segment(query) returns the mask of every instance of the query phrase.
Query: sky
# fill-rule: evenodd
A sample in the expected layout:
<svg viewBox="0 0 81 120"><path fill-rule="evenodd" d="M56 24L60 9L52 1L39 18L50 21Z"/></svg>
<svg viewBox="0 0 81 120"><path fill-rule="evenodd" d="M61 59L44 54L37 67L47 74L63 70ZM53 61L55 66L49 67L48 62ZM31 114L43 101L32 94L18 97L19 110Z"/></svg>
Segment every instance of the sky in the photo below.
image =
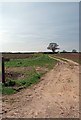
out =
<svg viewBox="0 0 81 120"><path fill-rule="evenodd" d="M80 0L0 0L0 2L80 2Z"/></svg>
<svg viewBox="0 0 81 120"><path fill-rule="evenodd" d="M11 2L7 2L5 3L0 4L0 44L0 51L3 52L33 52L31 51L38 52L49 51L51 50L47 50L49 43L53 42L58 44L60 49L59 51L64 51L62 50L71 51L74 49L79 50L79 3L77 2L53 2L17 2L9 3Z"/></svg>

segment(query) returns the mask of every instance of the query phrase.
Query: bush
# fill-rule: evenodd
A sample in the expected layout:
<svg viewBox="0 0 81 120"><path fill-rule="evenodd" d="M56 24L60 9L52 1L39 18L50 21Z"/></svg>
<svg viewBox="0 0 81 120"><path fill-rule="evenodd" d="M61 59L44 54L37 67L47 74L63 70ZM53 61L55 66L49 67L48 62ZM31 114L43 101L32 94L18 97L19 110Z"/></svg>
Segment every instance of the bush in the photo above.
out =
<svg viewBox="0 0 81 120"><path fill-rule="evenodd" d="M13 86L17 83L14 82L16 81L10 80L4 84L6 85L4 86Z"/></svg>

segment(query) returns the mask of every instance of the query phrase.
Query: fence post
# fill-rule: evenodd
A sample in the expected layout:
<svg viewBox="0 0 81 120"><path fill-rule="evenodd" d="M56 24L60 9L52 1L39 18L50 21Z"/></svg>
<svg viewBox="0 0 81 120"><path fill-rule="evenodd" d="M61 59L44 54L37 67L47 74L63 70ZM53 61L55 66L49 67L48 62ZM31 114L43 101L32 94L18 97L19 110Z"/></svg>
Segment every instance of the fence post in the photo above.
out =
<svg viewBox="0 0 81 120"><path fill-rule="evenodd" d="M2 57L2 83L5 83L5 72L4 61L4 57Z"/></svg>

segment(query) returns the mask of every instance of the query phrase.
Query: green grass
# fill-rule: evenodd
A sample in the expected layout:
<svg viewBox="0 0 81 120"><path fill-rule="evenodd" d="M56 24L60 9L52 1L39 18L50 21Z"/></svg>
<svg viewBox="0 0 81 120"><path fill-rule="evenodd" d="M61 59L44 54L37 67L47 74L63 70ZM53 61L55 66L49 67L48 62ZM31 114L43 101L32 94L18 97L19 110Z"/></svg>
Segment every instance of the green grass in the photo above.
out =
<svg viewBox="0 0 81 120"><path fill-rule="evenodd" d="M51 68L54 63L56 63L56 61L55 60L48 57L48 55L41 55L41 56L37 58L37 56L35 60L35 58L30 58L32 59L29 58L21 60L23 59L14 59L16 60L12 59L11 61L7 62L5 62L5 66L8 67L19 67L23 66L21 67L34 66L48 66L46 67Z"/></svg>
<svg viewBox="0 0 81 120"><path fill-rule="evenodd" d="M7 94L8 95L16 93L16 91L11 87L2 87L2 94Z"/></svg>
<svg viewBox="0 0 81 120"><path fill-rule="evenodd" d="M0 84L0 94L4 94L5 96L5 94L9 95L17 92L11 87L5 87L1 82Z"/></svg>
<svg viewBox="0 0 81 120"><path fill-rule="evenodd" d="M29 67L33 68L29 71L30 70L23 71L19 71L19 69L17 69L18 71L16 72L20 72L24 74L25 76L25 78L17 80L17 79L6 78L7 84L6 82L5 87L3 84L2 89L2 93L5 94L9 94L7 95L13 94L17 92L14 88L15 85L17 88L24 87L22 88L27 88L27 87L37 83L39 82L42 75L46 73L45 72L43 73L37 72L35 68L36 67L41 67L48 68L48 70L52 69L57 62L57 61L49 57L48 55L40 54L40 57L38 54L38 58L36 55L36 57L32 57L30 60L30 58L20 59L11 59L10 61L6 62L5 63L6 68L11 68L12 70L12 67L18 67L16 68L23 67Z"/></svg>
<svg viewBox="0 0 81 120"><path fill-rule="evenodd" d="M21 80L16 81L18 80L11 80L4 85L1 85L0 83L0 93L4 94L5 96L6 94L9 95L16 93L18 90L19 92L19 90L22 85L22 88L25 88L34 84L38 83L41 76L42 75L37 73L35 74L31 77L27 79ZM17 87L18 85L18 88L16 89L12 87L13 82L14 83L15 83Z"/></svg>
<svg viewBox="0 0 81 120"><path fill-rule="evenodd" d="M27 80L26 85L26 86L30 86L30 85L38 83L41 76L41 74L36 74L38 73L35 74L30 78Z"/></svg>
<svg viewBox="0 0 81 120"><path fill-rule="evenodd" d="M33 84L37 84L35 83L39 82L39 80L41 76L41 74L35 73L35 74L30 77L30 78L22 80L18 80L17 82L17 80L15 81L17 85L27 87Z"/></svg>

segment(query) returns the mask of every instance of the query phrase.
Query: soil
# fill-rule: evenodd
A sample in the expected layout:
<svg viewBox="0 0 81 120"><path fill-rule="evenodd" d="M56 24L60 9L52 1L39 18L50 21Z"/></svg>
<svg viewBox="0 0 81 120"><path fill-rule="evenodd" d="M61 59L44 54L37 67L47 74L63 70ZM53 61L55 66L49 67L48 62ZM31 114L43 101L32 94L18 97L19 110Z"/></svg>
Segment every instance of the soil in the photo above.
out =
<svg viewBox="0 0 81 120"><path fill-rule="evenodd" d="M45 73L49 71L48 68L44 67L37 67L35 68L36 72L41 73Z"/></svg>
<svg viewBox="0 0 81 120"><path fill-rule="evenodd" d="M27 71L32 71L33 68L31 67L10 67L6 68L6 74L5 72L6 79L19 80L21 80L27 78L27 74L25 72ZM26 71L24 72L22 71Z"/></svg>
<svg viewBox="0 0 81 120"><path fill-rule="evenodd" d="M53 56L64 58L72 60L77 62L80 63L81 59L81 53L62 53L60 54L56 54Z"/></svg>
<svg viewBox="0 0 81 120"><path fill-rule="evenodd" d="M2 101L3 99L2 106L3 118L7 117L12 118L79 118L79 65L71 61L67 62L64 62L60 60L58 64L51 70L44 75L39 83L21 91L13 95L8 95L2 96Z"/></svg>
<svg viewBox="0 0 81 120"><path fill-rule="evenodd" d="M45 73L49 71L48 68L44 67L34 67L34 68L30 66L28 67L10 67L6 68L5 72L6 71L5 73L6 81L10 79L13 80L22 80L26 78L27 80L28 74L27 76L26 71L30 72L34 70L38 73L44 74ZM24 71L26 72L23 72Z"/></svg>

